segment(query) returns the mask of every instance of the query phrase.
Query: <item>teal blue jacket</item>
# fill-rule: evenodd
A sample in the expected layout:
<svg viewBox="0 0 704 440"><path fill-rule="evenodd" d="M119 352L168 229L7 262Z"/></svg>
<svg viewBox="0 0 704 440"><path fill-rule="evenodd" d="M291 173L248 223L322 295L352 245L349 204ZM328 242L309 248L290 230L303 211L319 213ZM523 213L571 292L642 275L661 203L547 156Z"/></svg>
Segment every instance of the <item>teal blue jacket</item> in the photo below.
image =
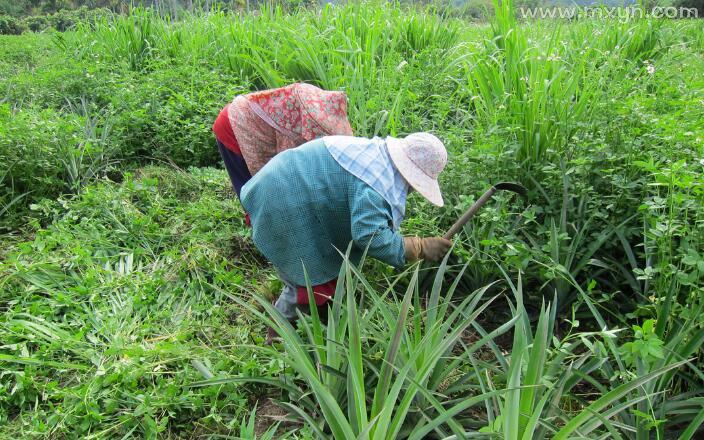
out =
<svg viewBox="0 0 704 440"><path fill-rule="evenodd" d="M368 248L367 255L397 267L405 265L403 237L392 229L391 207L375 190L340 166L330 154L322 140L318 139L296 148L279 153L242 187L240 201L252 220L253 241L262 254L287 278L299 285L305 285L304 266L312 285L325 283L337 277L343 260L342 256L352 241L351 261L358 262L364 250Z"/></svg>

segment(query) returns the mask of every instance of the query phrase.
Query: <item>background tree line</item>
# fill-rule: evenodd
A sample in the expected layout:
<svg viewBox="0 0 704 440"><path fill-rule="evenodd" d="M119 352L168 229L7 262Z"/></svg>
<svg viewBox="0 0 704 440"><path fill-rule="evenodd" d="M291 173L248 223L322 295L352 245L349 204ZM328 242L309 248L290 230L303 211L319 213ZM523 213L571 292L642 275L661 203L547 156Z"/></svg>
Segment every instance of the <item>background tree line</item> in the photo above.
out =
<svg viewBox="0 0 704 440"><path fill-rule="evenodd" d="M90 22L102 16L114 13L127 14L132 7L143 7L157 9L161 14L176 17L183 12L219 10L226 11L246 10L258 7L260 3L276 3L282 5L287 9L294 9L301 6L316 6L340 0L129 0L0 0L0 34L20 34L27 31L40 32L48 30L64 31L71 28L78 22ZM434 4L452 15L472 19L482 19L493 10L492 0L400 0L401 2ZM641 4L648 10L657 5L693 8L698 9L698 18L704 17L704 0L648 0ZM579 4L583 5L589 2L570 0L518 0L516 6L531 7ZM629 4L628 0L622 3L618 0L594 0L593 3L610 5Z"/></svg>
<svg viewBox="0 0 704 440"><path fill-rule="evenodd" d="M248 0L135 0L131 1L119 0L0 0L0 15L8 15L14 17L22 17L53 14L62 11L71 11L83 8L88 9L104 9L119 13L125 13L132 7L150 7L167 10L195 10L200 9L209 10L213 8L218 8L226 10L246 7ZM254 4L257 0L250 0ZM301 2L292 1L296 4Z"/></svg>

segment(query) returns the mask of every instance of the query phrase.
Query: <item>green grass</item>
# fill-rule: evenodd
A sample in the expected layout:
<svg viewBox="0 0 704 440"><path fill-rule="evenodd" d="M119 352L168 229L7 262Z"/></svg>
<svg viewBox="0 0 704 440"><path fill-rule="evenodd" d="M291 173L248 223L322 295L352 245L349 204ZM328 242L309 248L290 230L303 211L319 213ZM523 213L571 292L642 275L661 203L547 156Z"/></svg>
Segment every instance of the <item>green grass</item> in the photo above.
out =
<svg viewBox="0 0 704 440"><path fill-rule="evenodd" d="M242 296L258 290L265 293L269 282L265 274L252 276L256 254L232 238L243 226L239 210L221 171L206 169L191 173L149 167L139 171L139 179L128 176L120 186L101 184L90 187L64 211L58 203L46 203L41 209L63 211L49 229L37 233L33 241L18 245L14 254L2 263L3 318L0 327L3 342L2 417L27 435L67 432L108 438L131 431L152 435L193 431L190 420L202 418L199 429L228 431L237 427L237 421L250 412L248 393L236 387L222 387L196 392L183 387L201 377L192 362L202 362L214 371L242 368L258 375L268 367L252 360L250 350L232 347L262 341L262 337L250 333L249 320L218 291L226 286L240 285ZM33 411L16 414L12 408L30 408L39 400L51 404ZM209 415L211 411L229 415L227 422ZM216 224L229 225L225 228L212 228Z"/></svg>
<svg viewBox="0 0 704 440"><path fill-rule="evenodd" d="M496 16L487 24L473 24L437 12L398 5L358 2L319 10L266 8L256 15L198 14L173 22L147 9L102 20L62 34L0 37L0 397L0 438L252 438L257 435L297 438L467 438L699 438L704 420L703 330L704 282L704 42L701 21L597 21L517 23L510 3L496 3ZM237 93L302 80L348 93L350 118L356 134L370 136L432 130L447 143L451 160L441 179L447 206L437 210L416 195L410 196L404 234L439 235L493 182L515 179L529 188L528 204L500 194L457 237L453 253L432 275L428 291L417 285L427 266L398 273L368 259L362 268L344 265L332 315L326 324L313 317L292 328L269 306L281 283L252 247L239 205L220 166L210 127L221 107ZM273 348L262 347L265 324L277 327L285 342ZM288 423L271 415L265 397L278 401L291 414Z"/></svg>

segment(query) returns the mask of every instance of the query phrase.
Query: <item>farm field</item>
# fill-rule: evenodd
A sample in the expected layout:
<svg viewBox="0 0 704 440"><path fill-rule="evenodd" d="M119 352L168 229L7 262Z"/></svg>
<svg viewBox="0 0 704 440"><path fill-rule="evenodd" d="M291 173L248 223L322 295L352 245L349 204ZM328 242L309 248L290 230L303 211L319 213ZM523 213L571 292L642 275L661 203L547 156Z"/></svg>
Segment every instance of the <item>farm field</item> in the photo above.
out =
<svg viewBox="0 0 704 440"><path fill-rule="evenodd" d="M164 438L309 438L698 439L704 433L704 20L635 19L520 22L511 3L496 4L487 23L474 23L435 9L362 2L313 10L264 9L250 14L207 13L172 20L142 8L66 32L0 37L0 438ZM291 328L269 305L282 288L275 271L257 251L217 150L211 127L221 108L236 95L299 81L347 93L350 122L356 135L371 137L430 131L445 141L450 162L440 178L446 206L439 208L412 194L401 229L404 235L439 236L493 183L515 180L529 189L525 201L500 193L455 237L453 250L439 266L411 265L401 272L371 260L343 266L330 320L322 323L315 314ZM270 347L264 344L267 324L277 328L284 341Z"/></svg>

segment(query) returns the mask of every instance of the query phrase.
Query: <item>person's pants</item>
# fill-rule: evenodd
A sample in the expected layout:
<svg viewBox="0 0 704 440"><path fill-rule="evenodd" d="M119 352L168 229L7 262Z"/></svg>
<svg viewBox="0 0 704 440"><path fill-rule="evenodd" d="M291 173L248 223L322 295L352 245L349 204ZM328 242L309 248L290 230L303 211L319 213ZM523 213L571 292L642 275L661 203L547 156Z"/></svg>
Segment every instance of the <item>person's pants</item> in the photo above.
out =
<svg viewBox="0 0 704 440"><path fill-rule="evenodd" d="M230 150L226 147L218 140L216 138L217 145L221 156L224 162L225 167L232 183L233 187L239 199L242 186L251 178L247 165L242 155L240 155Z"/></svg>
<svg viewBox="0 0 704 440"><path fill-rule="evenodd" d="M279 297L275 303L275 307L286 319L291 320L296 319L297 315L296 311L299 307L298 302L297 287L289 281L278 271L278 275L283 284L283 288Z"/></svg>
<svg viewBox="0 0 704 440"><path fill-rule="evenodd" d="M240 155L230 150L216 138L216 142L220 153L234 189L239 200L241 189L244 185L251 177L246 163L242 155ZM247 226L251 226L250 215L245 211L245 222Z"/></svg>
<svg viewBox="0 0 704 440"><path fill-rule="evenodd" d="M313 304L309 304L307 288L296 285L285 277L278 269L277 273L284 286L279 297L275 303L275 308L287 319L292 320L297 318L296 310L300 310L304 314L309 314L311 307L318 307L318 310L322 317L321 311L327 310L326 304L329 304L335 291L337 279L332 280L326 283L312 287L315 301Z"/></svg>

